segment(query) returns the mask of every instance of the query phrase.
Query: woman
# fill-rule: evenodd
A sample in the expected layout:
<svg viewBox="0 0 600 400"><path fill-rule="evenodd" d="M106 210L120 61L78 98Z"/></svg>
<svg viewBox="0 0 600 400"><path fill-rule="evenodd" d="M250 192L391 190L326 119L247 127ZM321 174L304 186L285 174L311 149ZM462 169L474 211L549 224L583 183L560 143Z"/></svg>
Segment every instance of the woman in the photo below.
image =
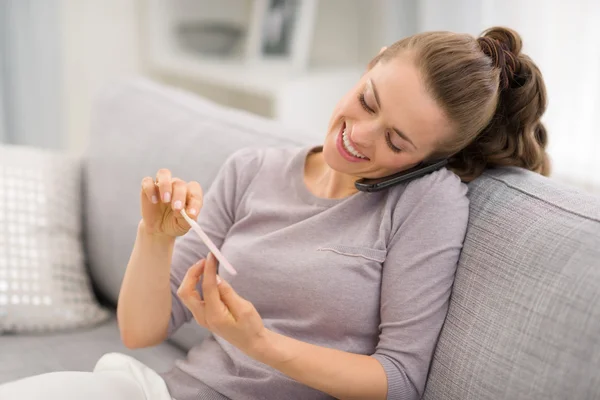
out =
<svg viewBox="0 0 600 400"><path fill-rule="evenodd" d="M486 167L518 166L547 175L546 132L540 121L546 102L544 82L536 65L521 51L521 38L506 28L492 28L478 38L443 31L414 35L381 50L359 82L336 106L322 148L243 150L228 159L203 202L200 185L173 178L167 169L143 180L141 195L142 218L119 298L118 315L122 339L128 347L137 348L159 344L191 318L213 332L170 371L160 376L132 358L109 353L98 362L95 373L59 373L30 378L4 386L5 393L19 394L19 398L36 398L34 390L81 397L81 390L97 393L98 398L165 399L319 399L324 398L417 399L423 394L429 365L446 314L456 266L468 222L467 182L479 176ZM449 167L375 193L357 192L356 179L385 177L428 160L449 159ZM239 272L235 277L222 269L217 277L217 263L181 216L182 209L195 218Z"/></svg>

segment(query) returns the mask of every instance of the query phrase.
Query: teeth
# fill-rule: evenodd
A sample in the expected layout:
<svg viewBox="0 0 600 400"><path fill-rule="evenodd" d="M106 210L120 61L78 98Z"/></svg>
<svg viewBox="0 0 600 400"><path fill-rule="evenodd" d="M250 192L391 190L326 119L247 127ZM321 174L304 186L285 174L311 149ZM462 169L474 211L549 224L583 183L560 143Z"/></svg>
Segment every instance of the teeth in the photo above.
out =
<svg viewBox="0 0 600 400"><path fill-rule="evenodd" d="M365 159L366 157L358 152L357 150L353 148L347 136L346 131L345 129L342 134L343 141L344 147L349 153L359 158Z"/></svg>

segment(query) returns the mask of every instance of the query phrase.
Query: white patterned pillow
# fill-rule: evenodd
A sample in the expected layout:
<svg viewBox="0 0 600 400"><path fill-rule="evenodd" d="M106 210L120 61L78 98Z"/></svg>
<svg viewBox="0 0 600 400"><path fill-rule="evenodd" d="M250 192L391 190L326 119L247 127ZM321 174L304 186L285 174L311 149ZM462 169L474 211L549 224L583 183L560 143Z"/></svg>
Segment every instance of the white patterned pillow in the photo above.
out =
<svg viewBox="0 0 600 400"><path fill-rule="evenodd" d="M71 157L43 150L18 146L0 145L0 333L45 332L94 325L108 318L110 313L99 306L94 297L84 263L81 239L81 166L79 161Z"/></svg>

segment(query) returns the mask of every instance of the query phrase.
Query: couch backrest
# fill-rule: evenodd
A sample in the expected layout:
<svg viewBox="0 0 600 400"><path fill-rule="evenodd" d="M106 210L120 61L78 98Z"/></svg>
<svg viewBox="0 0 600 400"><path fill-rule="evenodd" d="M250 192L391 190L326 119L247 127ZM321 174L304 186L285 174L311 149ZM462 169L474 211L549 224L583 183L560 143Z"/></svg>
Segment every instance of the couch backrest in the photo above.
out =
<svg viewBox="0 0 600 400"><path fill-rule="evenodd" d="M462 400L575 399L600 399L600 199L563 186L539 175L518 168L508 168L489 172L469 185L471 205L470 222L454 285L450 308L435 354L424 398L429 400L448 399Z"/></svg>
<svg viewBox="0 0 600 400"><path fill-rule="evenodd" d="M206 191L227 156L238 149L255 146L287 146L300 144L302 135L289 129L282 129L280 125L252 114L222 107L209 101L182 91L141 79L114 83L107 88L98 96L93 108L91 132L84 170L84 243L91 274L97 291L112 304L116 304L121 283L140 219L140 186L143 176L153 176L161 168L168 168L177 176L185 180L197 180Z"/></svg>

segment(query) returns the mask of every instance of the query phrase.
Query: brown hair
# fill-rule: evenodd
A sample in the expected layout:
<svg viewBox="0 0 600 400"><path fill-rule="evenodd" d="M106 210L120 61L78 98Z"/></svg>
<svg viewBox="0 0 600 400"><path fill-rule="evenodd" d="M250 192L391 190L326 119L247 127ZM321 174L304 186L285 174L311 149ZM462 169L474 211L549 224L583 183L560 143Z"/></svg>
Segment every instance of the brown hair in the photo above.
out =
<svg viewBox="0 0 600 400"><path fill-rule="evenodd" d="M430 158L449 157L449 168L467 182L479 176L485 168L500 166L518 166L548 176L550 171L550 162L545 149L547 145L547 132L540 120L546 108L546 91L540 70L529 57L521 53L522 43L520 36L509 28L495 27L485 31L478 39L469 35L446 32L429 32L418 34L396 42L373 60L370 65L393 58L401 51L408 51L413 54L430 92L454 125L456 134L447 143L440 143L437 151Z"/></svg>

